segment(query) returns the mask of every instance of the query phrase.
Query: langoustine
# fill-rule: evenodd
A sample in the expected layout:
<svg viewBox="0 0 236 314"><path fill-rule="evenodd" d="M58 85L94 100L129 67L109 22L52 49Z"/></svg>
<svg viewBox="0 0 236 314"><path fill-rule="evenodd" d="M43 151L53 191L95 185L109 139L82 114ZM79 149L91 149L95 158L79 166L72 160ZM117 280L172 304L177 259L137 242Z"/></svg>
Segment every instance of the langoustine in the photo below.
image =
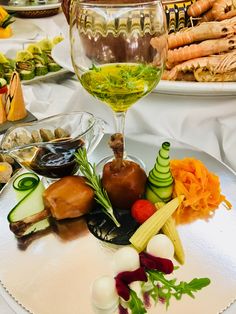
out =
<svg viewBox="0 0 236 314"><path fill-rule="evenodd" d="M212 8L213 4L214 4L215 0L198 0L192 4L188 9L187 12L189 16L196 17L200 16L202 14Z"/></svg>
<svg viewBox="0 0 236 314"><path fill-rule="evenodd" d="M199 18L200 24L201 22L216 21L220 21L226 19L228 19L234 16L236 16L236 5L235 0L198 0L195 2L189 7L187 12L189 16L190 16L194 18Z"/></svg>
<svg viewBox="0 0 236 314"><path fill-rule="evenodd" d="M236 18L234 19L218 22L207 22L199 24L198 26L185 29L176 33L168 34L168 49L172 49L193 43L194 42L198 42L209 39L214 39L233 35L236 31Z"/></svg>
<svg viewBox="0 0 236 314"><path fill-rule="evenodd" d="M231 0L218 0L214 2L212 9L212 15L214 19L215 20L219 21L230 18L236 16L236 10L234 6L234 2Z"/></svg>
<svg viewBox="0 0 236 314"><path fill-rule="evenodd" d="M198 44L194 44L187 46L181 47L173 50L169 50L168 52L167 63L166 62L167 68L170 68L177 64L188 60L211 55L229 51L235 48L236 48L236 36L233 36L229 38L224 38L207 40L203 41Z"/></svg>
<svg viewBox="0 0 236 314"><path fill-rule="evenodd" d="M169 71L165 71L164 75L163 75L162 79L171 80L177 80L182 77L186 74L191 76L194 80L201 81L235 81L236 77L236 50L228 53L193 59L182 63L175 66Z"/></svg>

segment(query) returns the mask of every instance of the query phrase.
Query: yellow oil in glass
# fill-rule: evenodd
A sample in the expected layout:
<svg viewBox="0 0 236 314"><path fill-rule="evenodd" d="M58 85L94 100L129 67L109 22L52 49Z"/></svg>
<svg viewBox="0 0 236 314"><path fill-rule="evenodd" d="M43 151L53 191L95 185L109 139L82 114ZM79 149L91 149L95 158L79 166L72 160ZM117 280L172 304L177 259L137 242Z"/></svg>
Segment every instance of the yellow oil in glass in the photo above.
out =
<svg viewBox="0 0 236 314"><path fill-rule="evenodd" d="M116 112L121 112L125 111L138 100L154 89L161 77L162 73L162 69L148 65L128 63L116 63L96 67L98 66L94 66L80 77L81 84L89 93L108 105L110 107Z"/></svg>

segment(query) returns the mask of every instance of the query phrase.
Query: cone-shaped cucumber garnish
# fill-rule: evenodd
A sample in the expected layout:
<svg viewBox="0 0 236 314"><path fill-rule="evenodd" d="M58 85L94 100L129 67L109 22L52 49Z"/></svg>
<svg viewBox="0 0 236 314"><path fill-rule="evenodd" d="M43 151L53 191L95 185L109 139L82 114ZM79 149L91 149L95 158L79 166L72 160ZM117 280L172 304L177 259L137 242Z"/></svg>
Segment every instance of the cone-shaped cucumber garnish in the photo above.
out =
<svg viewBox="0 0 236 314"><path fill-rule="evenodd" d="M148 181L146 191L146 198L154 203L162 201L167 203L171 199L173 188L173 178L170 169L170 160L169 156L170 144L169 142L164 142L160 150L156 159L156 162L153 168L149 173L148 177Z"/></svg>

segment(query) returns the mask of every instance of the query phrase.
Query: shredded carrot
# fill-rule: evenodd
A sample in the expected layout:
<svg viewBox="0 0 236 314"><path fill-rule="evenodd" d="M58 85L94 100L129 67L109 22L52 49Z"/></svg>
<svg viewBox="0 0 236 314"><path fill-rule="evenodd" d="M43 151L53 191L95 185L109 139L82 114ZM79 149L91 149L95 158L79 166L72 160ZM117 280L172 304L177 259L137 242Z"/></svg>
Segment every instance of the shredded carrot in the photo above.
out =
<svg viewBox="0 0 236 314"><path fill-rule="evenodd" d="M181 160L171 160L170 165L172 175L174 179L174 184L173 197L181 195L185 196L184 200L176 211L174 215L176 223L184 223L191 222L197 219L207 219L211 217L222 202L223 202L228 209L232 207L231 203L227 200L225 196L221 194L220 181L218 176L211 172L209 172L205 165L199 160L192 158L186 158Z"/></svg>

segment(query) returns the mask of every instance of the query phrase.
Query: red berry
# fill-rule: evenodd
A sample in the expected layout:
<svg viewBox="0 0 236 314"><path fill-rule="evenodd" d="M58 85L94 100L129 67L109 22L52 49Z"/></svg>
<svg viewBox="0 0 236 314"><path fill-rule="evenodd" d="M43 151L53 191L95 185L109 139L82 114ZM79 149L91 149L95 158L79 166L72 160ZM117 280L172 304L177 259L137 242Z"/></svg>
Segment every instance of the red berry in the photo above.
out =
<svg viewBox="0 0 236 314"><path fill-rule="evenodd" d="M131 214L134 219L139 223L141 224L145 221L156 212L156 208L154 204L148 200L142 199L138 199L140 200L135 201L131 208Z"/></svg>

